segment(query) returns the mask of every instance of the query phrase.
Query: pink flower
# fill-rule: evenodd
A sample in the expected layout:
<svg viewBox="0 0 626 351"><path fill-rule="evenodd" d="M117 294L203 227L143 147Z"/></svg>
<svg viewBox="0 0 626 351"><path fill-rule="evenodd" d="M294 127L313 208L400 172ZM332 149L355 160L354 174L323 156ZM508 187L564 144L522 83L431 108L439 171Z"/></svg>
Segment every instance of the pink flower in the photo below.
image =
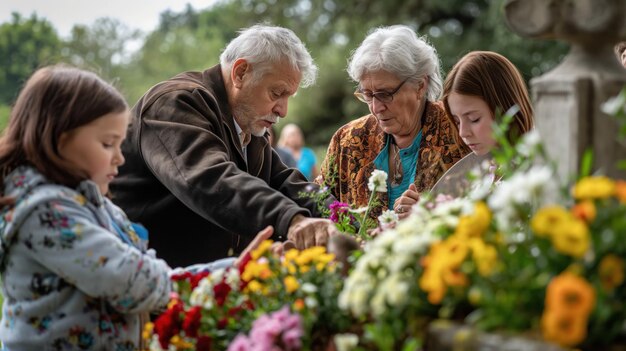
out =
<svg viewBox="0 0 626 351"><path fill-rule="evenodd" d="M250 341L245 335L239 334L230 344L227 350L230 351L246 351L251 350L251 343Z"/></svg>

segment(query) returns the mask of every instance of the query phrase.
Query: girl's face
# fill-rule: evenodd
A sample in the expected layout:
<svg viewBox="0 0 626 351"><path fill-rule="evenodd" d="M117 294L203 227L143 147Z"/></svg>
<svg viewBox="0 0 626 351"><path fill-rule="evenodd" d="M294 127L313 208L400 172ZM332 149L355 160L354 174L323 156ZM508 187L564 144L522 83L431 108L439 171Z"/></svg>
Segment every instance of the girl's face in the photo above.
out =
<svg viewBox="0 0 626 351"><path fill-rule="evenodd" d="M455 93L451 93L448 97L448 103L452 117L457 125L460 136L465 144L477 155L486 155L496 144L493 134L492 125L494 121L493 113L485 101L480 97Z"/></svg>
<svg viewBox="0 0 626 351"><path fill-rule="evenodd" d="M60 155L74 166L76 171L86 172L89 176L98 186L102 194L106 194L109 188L109 184L118 173L118 169L125 161L121 151L121 143L125 139L129 120L129 111L118 113L112 113L101 116L90 123L61 134L58 147Z"/></svg>

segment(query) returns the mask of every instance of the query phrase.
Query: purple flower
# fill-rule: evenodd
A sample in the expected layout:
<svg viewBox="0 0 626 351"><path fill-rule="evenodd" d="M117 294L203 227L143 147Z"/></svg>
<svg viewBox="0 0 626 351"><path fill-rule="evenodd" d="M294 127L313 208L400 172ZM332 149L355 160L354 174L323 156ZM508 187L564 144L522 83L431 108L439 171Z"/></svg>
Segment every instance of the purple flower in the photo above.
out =
<svg viewBox="0 0 626 351"><path fill-rule="evenodd" d="M336 201L334 201L329 207L331 213L330 218L331 222L337 223L339 222L342 215L344 215L348 214L349 206L348 204L342 202Z"/></svg>

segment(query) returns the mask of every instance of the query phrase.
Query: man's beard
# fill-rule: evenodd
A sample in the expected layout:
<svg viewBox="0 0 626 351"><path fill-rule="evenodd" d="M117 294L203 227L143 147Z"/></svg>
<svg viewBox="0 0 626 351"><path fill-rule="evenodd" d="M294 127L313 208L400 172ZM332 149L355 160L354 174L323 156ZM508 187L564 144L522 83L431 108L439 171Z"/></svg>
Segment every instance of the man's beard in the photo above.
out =
<svg viewBox="0 0 626 351"><path fill-rule="evenodd" d="M255 126L255 122L263 120L269 121L275 124L279 122L279 116L273 113L263 116L258 116L249 105L244 103L240 103L235 107L233 107L233 115L236 116L235 118L243 132L259 137L263 137L266 132L267 128L264 127L259 130L254 130Z"/></svg>

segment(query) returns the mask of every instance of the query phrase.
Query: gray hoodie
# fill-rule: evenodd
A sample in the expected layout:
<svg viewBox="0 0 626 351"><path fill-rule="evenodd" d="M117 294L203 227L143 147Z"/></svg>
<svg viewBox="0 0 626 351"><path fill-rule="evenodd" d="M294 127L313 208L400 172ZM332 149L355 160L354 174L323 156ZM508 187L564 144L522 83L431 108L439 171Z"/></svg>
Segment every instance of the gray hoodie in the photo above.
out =
<svg viewBox="0 0 626 351"><path fill-rule="evenodd" d="M140 317L142 313L164 308L168 301L171 284L167 274L171 271L165 262L145 253L146 243L137 233L122 211L101 195L95 183L85 180L75 189L52 183L32 167L23 166L16 169L5 178L3 194L17 198L16 205L0 210L0 270L4 300L0 328L0 339L8 350L134 350L139 347L141 326Z"/></svg>

